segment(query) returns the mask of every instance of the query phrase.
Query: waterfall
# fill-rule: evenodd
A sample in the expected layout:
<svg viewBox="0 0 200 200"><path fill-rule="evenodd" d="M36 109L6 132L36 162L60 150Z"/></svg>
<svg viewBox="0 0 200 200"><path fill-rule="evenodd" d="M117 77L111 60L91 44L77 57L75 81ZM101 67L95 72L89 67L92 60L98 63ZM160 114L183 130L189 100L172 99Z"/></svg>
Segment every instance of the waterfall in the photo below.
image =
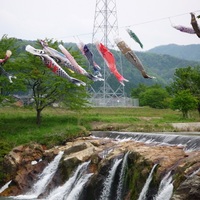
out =
<svg viewBox="0 0 200 200"><path fill-rule="evenodd" d="M198 169L192 173L189 177L192 177L198 173L199 173L200 169L200 168Z"/></svg>
<svg viewBox="0 0 200 200"><path fill-rule="evenodd" d="M103 190L100 197L100 200L108 200L109 198L110 193L113 180L114 180L115 174L117 170L117 168L121 162L123 160L121 159L116 159L110 170L108 175L104 182L103 186Z"/></svg>
<svg viewBox="0 0 200 200"><path fill-rule="evenodd" d="M171 172L169 172L169 173L165 175L160 184L159 187L157 195L154 198L154 200L161 200L163 199L168 200L170 199L172 195L173 189L172 179Z"/></svg>
<svg viewBox="0 0 200 200"><path fill-rule="evenodd" d="M6 184L0 188L0 193L1 193L9 187L9 185L12 181L12 180L8 182Z"/></svg>
<svg viewBox="0 0 200 200"><path fill-rule="evenodd" d="M46 199L49 200L65 200L63 199L71 200L71 199L75 200L83 188L84 185L88 180L92 174L87 174L87 168L90 162L90 161L83 163L77 167L77 168L73 175L68 179L64 185L58 187L52 191Z"/></svg>
<svg viewBox="0 0 200 200"><path fill-rule="evenodd" d="M58 166L64 152L61 151L54 159L43 171L39 176L39 180L34 184L32 190L23 195L20 195L12 198L19 199L33 199L37 198L40 194L44 192L49 183L52 179L57 170Z"/></svg>
<svg viewBox="0 0 200 200"><path fill-rule="evenodd" d="M92 175L94 174L92 173L88 174L87 174L81 177L75 186L72 190L69 195L66 199L67 200L78 200L79 197L81 192L82 191L84 186Z"/></svg>
<svg viewBox="0 0 200 200"><path fill-rule="evenodd" d="M122 199L123 189L123 185L124 181L125 173L127 162L127 160L129 152L127 152L124 157L123 160L123 161L120 174L119 182L117 190L117 200L121 200Z"/></svg>
<svg viewBox="0 0 200 200"><path fill-rule="evenodd" d="M150 183L152 179L154 170L157 165L158 164L155 164L152 169L148 177L142 190L139 196L138 200L146 200L146 195L148 191Z"/></svg>

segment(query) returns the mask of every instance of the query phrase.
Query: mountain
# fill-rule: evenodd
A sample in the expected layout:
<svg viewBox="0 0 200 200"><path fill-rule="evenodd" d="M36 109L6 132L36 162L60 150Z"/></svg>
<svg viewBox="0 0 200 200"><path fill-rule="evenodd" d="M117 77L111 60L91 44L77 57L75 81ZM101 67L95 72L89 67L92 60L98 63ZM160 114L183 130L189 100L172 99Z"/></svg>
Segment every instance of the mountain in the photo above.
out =
<svg viewBox="0 0 200 200"><path fill-rule="evenodd" d="M199 61L200 61L200 44L184 45L168 44L170 45L164 45L153 48L147 51L147 52L152 53L160 54L164 55L171 55L171 56L186 60Z"/></svg>
<svg viewBox="0 0 200 200"><path fill-rule="evenodd" d="M136 54L143 64L145 69L150 76L156 77L156 79L147 79L143 78L140 72L121 54L119 50L110 50L114 55L116 62L118 71L123 74L124 77L130 81L125 83L124 89L128 97L132 88L137 87L141 83L148 85L152 85L156 83L165 86L169 84L173 79L174 73L178 68L182 68L190 66L192 67L196 66L200 66L200 55L199 57L199 61L194 61L186 59L180 58L162 53L154 53L150 51L142 52L134 52ZM85 63L81 66L91 73L93 73L93 69L90 68L88 63L86 59L82 54L75 43L65 43L64 45L69 49L80 53L79 62L80 58ZM100 66L102 70L102 75L104 67L109 71L101 56L94 45L88 43L88 46L93 53L95 62ZM18 51L25 52L25 45L30 44L37 48L42 48L36 41L32 41L18 40ZM117 80L112 73L109 72L109 77L107 81L112 87L112 89L117 90L119 86L119 84ZM103 82L98 81L92 84L93 87L98 89L102 86ZM191 54L194 54L193 51L188 51L187 57L191 57ZM76 73L72 75L76 78ZM180 45L180 49L182 48ZM177 46L179 45L174 45Z"/></svg>
<svg viewBox="0 0 200 200"><path fill-rule="evenodd" d="M139 83L143 83L147 85L151 85L156 83L160 84L164 86L168 85L169 83L173 81L174 74L176 70L176 69L191 66L191 67L200 66L200 62L181 59L168 55L164 55L147 52L135 52L136 54L143 64L145 69L150 76L153 76L157 78L155 79L144 79L141 75L139 71L132 65L122 56L122 58L123 70L125 78L129 80L129 83L126 83L126 87L130 86L129 90L130 89L137 86ZM126 88L124 89L128 92Z"/></svg>
<svg viewBox="0 0 200 200"><path fill-rule="evenodd" d="M160 84L164 86L168 85L173 79L174 74L176 69L191 66L191 67L200 66L200 61L192 61L179 58L164 54L160 54L148 52L134 52L136 54L143 64L145 69L150 76L156 77L156 79L147 79L143 78L140 72L117 50L111 50L116 60L117 68L120 73L121 73L123 69L123 76L130 81L125 83L124 91L129 95L131 89L138 86L138 84L142 83L146 85ZM95 62L103 69L105 65L105 69L108 69L99 53L94 45L88 43L88 46L94 55ZM107 81L111 86L112 84L113 89L117 89L119 86L119 84L112 73ZM93 87L99 88L101 83L95 81ZM70 44L66 44L69 48L70 46L76 49L72 43ZM86 67L89 65L86 61Z"/></svg>

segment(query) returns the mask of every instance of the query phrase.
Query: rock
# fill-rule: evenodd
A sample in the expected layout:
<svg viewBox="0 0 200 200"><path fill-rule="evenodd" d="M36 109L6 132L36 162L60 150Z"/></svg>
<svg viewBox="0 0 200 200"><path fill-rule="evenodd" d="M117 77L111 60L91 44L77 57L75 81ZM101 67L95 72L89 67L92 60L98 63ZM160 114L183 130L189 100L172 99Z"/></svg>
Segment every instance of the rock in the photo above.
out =
<svg viewBox="0 0 200 200"><path fill-rule="evenodd" d="M193 177L189 177L184 181L180 184L180 185L176 190L173 195L172 199L170 200L199 200L200 198L200 176L194 175Z"/></svg>
<svg viewBox="0 0 200 200"><path fill-rule="evenodd" d="M36 175L41 172L47 164L45 161L41 161L44 156L44 151L42 146L37 144L32 144L30 145L26 145L17 147L12 150L9 154L5 156L3 164L5 173L9 175L7 177L7 181L9 180L13 180L11 184L11 185L10 189L3 193L2 196L13 195L17 195L21 193L21 191L26 191L32 184L35 180L36 179ZM37 164L33 165L32 164L33 160L37 162Z"/></svg>
<svg viewBox="0 0 200 200"><path fill-rule="evenodd" d="M99 139L91 137L86 137L82 138L78 138L72 142L67 142L66 145L61 146L57 146L46 151L42 146L37 144L21 146L14 148L4 159L4 170L8 177L7 181L13 180L9 188L4 191L0 196L14 196L23 193L29 189L37 179L37 175L40 174L45 167L60 151L65 152L63 156L58 169L48 188L49 191L56 186L64 184L68 180L72 173L80 163L91 160L88 171L94 174L90 180L86 185L82 197L87 197L94 200L100 193L102 189L103 180L105 180L111 165L115 159L121 159L128 151L128 170L126 176L126 187L124 191L124 199L132 199L138 196L153 166L157 164L150 191L148 194L149 198L157 192L159 184L162 178L167 172L172 171L174 180L173 181L174 189L173 200L179 200L200 199L200 173L198 170L200 167L200 151L190 152L185 152L182 147L170 146L154 146L150 144L145 144L140 142L128 141L122 141L120 142L113 139L109 139L103 138ZM46 192L40 196L45 196ZM118 173L120 173L120 168L119 166Z"/></svg>
<svg viewBox="0 0 200 200"><path fill-rule="evenodd" d="M22 166L26 166L28 164L32 165L31 164L32 161L39 161L43 156L44 151L42 146L37 144L32 144L30 145L20 146L13 149L9 154L5 156L3 165L6 170L6 171L10 176L11 179L13 174L14 175L16 174L18 169Z"/></svg>

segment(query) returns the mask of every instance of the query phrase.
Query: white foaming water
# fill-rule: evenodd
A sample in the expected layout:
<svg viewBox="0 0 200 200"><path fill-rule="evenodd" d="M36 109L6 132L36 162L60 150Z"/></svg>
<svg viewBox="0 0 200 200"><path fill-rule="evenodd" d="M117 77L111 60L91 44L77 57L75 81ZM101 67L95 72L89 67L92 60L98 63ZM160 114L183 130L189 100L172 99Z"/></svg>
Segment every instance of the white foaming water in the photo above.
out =
<svg viewBox="0 0 200 200"><path fill-rule="evenodd" d="M161 193L156 197L157 198L153 200L170 200L171 197L173 192L173 184L171 183L164 188L163 189Z"/></svg>
<svg viewBox="0 0 200 200"><path fill-rule="evenodd" d="M86 174L87 169L88 165L91 162L85 162L78 166L72 177L69 178L64 185L58 187L51 192L46 199L49 200L62 200L67 199L67 197L71 194L69 193L74 192L70 195L72 196L72 195L76 196L80 192L82 188L79 188L80 184L84 185L87 181L91 175L92 174ZM79 181L79 185L78 183ZM76 187L76 191L75 189Z"/></svg>
<svg viewBox="0 0 200 200"><path fill-rule="evenodd" d="M6 184L0 188L0 193L1 193L9 187L9 185L12 181L12 180L8 182Z"/></svg>
<svg viewBox="0 0 200 200"><path fill-rule="evenodd" d="M138 142L143 142L149 144L149 143L153 145L172 146L182 145L184 147L184 151L189 152L200 149L200 140L199 133L193 133L193 135L188 135L184 133L181 132L176 135L172 134L168 132L164 133L155 133L157 134L151 133L143 133L143 134L135 132L113 132L115 131L110 132L106 132L103 134L100 133L102 132L94 132L96 131L92 132L93 136L96 136L96 138L101 137L114 138L119 142L120 140L125 141L126 139L128 140L132 140Z"/></svg>
<svg viewBox="0 0 200 200"><path fill-rule="evenodd" d="M127 162L127 160L129 152L127 152L124 157L123 160L121 171L120 175L119 182L117 190L117 200L121 200L122 198L123 185L125 173Z"/></svg>
<svg viewBox="0 0 200 200"><path fill-rule="evenodd" d="M152 177L154 170L157 165L158 164L155 164L152 169L148 177L142 190L139 196L138 200L146 200L146 195L148 191L150 183L152 179Z"/></svg>
<svg viewBox="0 0 200 200"><path fill-rule="evenodd" d="M173 186L171 172L167 173L169 174L166 174L160 183L157 195L152 199L157 200L164 200L162 199L169 200L171 198L173 190Z"/></svg>
<svg viewBox="0 0 200 200"><path fill-rule="evenodd" d="M52 179L57 170L58 166L64 152L61 151L54 159L43 171L39 176L39 180L34 184L32 189L28 192L26 194L17 196L11 198L18 199L36 199L40 194L44 192L49 183Z"/></svg>
<svg viewBox="0 0 200 200"><path fill-rule="evenodd" d="M80 194L82 191L84 186L92 175L94 174L92 173L88 174L86 174L81 177L75 186L72 190L69 195L66 199L67 200L77 200L79 198Z"/></svg>
<svg viewBox="0 0 200 200"><path fill-rule="evenodd" d="M106 179L105 180L103 185L104 185L102 193L100 197L100 200L108 200L109 198L110 191L111 189L112 183L114 179L115 174L117 170L117 168L121 162L123 160L121 159L116 159L110 170L108 175Z"/></svg>
<svg viewBox="0 0 200 200"><path fill-rule="evenodd" d="M192 177L198 173L199 173L200 169L200 168L198 169L192 173L189 177Z"/></svg>

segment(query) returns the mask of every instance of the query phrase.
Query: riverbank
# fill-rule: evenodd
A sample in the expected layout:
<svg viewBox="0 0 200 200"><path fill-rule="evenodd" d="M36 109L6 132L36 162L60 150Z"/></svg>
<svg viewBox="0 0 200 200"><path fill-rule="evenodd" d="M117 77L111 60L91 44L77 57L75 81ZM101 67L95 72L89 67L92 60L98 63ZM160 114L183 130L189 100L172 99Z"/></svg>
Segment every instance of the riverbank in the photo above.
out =
<svg viewBox="0 0 200 200"><path fill-rule="evenodd" d="M34 142L39 143L49 148L63 143L68 140L81 136L85 136L89 135L91 131L113 131L136 132L191 132L199 132L200 128L200 120L197 110L190 113L191 119L183 119L181 113L177 111L173 111L169 109L155 109L147 107L134 107L128 108L124 107L102 108L92 108L80 111L75 111L59 108L49 108L44 110L42 114L42 122L41 126L36 126L36 111L32 108L4 107L0 109L0 142L1 148L0 153L0 157L4 155L16 146L23 144L34 143Z"/></svg>
<svg viewBox="0 0 200 200"><path fill-rule="evenodd" d="M68 141L69 141L81 136L86 136L90 135L91 131L111 131L134 132L152 132L156 133L161 132L172 132L172 133L180 131L179 127L172 126L175 124L185 123L189 124L194 123L199 123L199 117L198 112L195 111L190 114L191 118L189 119L183 119L181 113L177 111L173 111L169 109L155 109L147 107L136 107L126 108L122 107L108 108L92 108L80 111L73 111L61 108L46 108L42 114L42 122L41 126L36 126L36 111L32 108L4 107L0 109L0 143L1 147L0 154L0 184L4 179L4 175L1 171L1 164L5 155L15 147L20 145L37 143L42 145L47 149L57 145L61 145ZM188 131L188 126L185 129L181 131ZM195 126L197 132L200 127Z"/></svg>

